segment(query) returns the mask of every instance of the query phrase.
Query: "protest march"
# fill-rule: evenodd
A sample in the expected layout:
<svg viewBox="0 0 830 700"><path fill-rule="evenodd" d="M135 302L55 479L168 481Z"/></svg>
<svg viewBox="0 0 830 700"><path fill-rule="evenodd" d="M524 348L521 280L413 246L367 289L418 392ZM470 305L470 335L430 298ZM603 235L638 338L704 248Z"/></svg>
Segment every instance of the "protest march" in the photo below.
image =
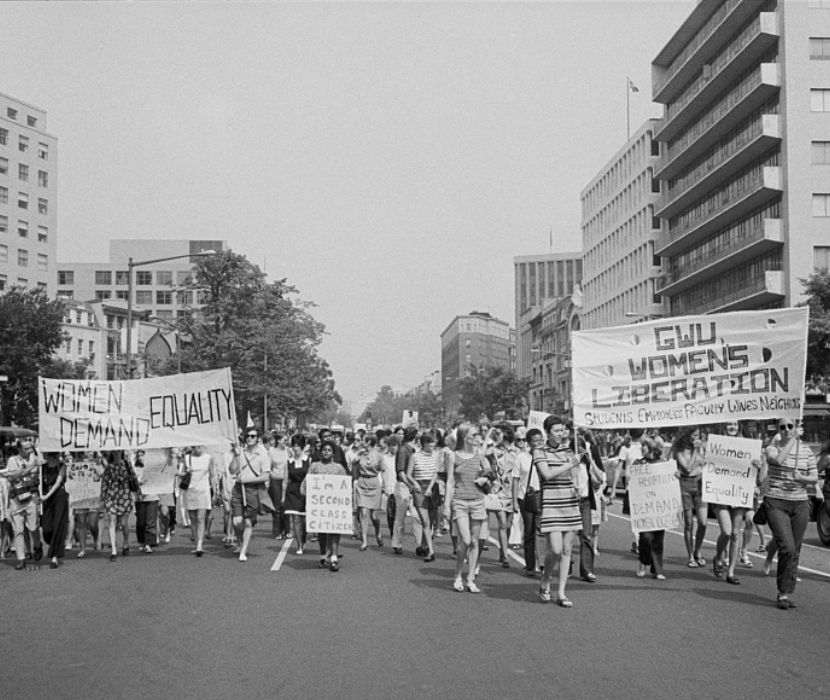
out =
<svg viewBox="0 0 830 700"><path fill-rule="evenodd" d="M44 542L53 569L76 547L79 559L104 549L104 522L108 526L111 563L130 553L132 528L140 551L150 554L170 541L177 528L189 528L195 557L202 557L212 536L214 508L221 511L222 546L246 563L254 528L261 518L271 524L271 536L292 544L294 556L303 556L310 542L318 543L320 568L341 571L341 537L360 540L359 552L369 548L371 531L378 547L384 547L383 519L395 554L404 554L407 521L411 521L416 555L433 562L435 538L449 534L453 544L455 591L476 593L481 554L491 534L497 538L501 565L510 568L508 550L521 551L526 576L537 580L539 600L571 608L567 591L569 577L595 584L600 529L622 494L622 513L629 518L636 576L668 579L666 531L683 531L685 567L711 566L714 578L740 586L739 571L753 568L747 553L756 532L766 557L762 570L768 574L777 556L776 606L792 609L808 503L829 460L826 449L817 457L797 431L803 410L808 309L796 308L685 317L573 333L572 417L531 410L522 423L457 420L450 424L421 429L417 411L405 411L400 424L347 431L263 432L250 421L240 433L230 369L119 381L39 380L39 440L23 440L2 474L4 510L2 553L14 551L21 571L28 556L41 560ZM712 516L719 527L715 557L708 563L700 550Z"/></svg>

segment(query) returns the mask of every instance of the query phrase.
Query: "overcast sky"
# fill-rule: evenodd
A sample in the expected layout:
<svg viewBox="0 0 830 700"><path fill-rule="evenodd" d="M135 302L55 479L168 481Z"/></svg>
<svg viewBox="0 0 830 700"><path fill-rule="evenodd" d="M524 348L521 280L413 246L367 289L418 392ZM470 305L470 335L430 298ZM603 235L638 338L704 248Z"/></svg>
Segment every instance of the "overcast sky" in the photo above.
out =
<svg viewBox="0 0 830 700"><path fill-rule="evenodd" d="M192 2L164 3L0 3L0 91L47 110L48 130L59 138L58 261L105 261L110 238L218 238L298 289L330 332L320 351L332 366L340 393L348 400L374 394L382 384L408 389L440 366L440 334L456 315L483 309L513 324L513 256L548 253L551 227L555 252L581 250L579 192L626 141L626 75L640 90L631 96L631 131L662 110L650 102L651 61L696 4L690 1L393 4Z"/></svg>

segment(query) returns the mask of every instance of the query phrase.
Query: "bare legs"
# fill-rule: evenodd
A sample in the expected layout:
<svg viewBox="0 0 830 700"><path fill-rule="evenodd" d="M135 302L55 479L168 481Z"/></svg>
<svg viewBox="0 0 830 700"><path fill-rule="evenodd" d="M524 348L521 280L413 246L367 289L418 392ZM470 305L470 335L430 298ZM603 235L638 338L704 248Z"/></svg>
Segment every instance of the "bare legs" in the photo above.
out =
<svg viewBox="0 0 830 700"><path fill-rule="evenodd" d="M370 520L374 527L375 535L377 541L381 541L380 525L380 521L376 514L378 512L366 507L360 507L360 521L363 547L368 547L369 527Z"/></svg>
<svg viewBox="0 0 830 700"><path fill-rule="evenodd" d="M465 514L461 517L454 519L457 536L460 542L456 549L456 564L455 577L456 581L461 581L465 557L468 563L468 586L474 583L476 569L479 556L478 540L483 521L470 519L469 515Z"/></svg>
<svg viewBox="0 0 830 700"><path fill-rule="evenodd" d="M203 544L206 526L206 517L207 511L203 509L198 509L194 510L188 510L191 526L195 532L196 546L195 552L199 552L203 551Z"/></svg>
<svg viewBox="0 0 830 700"><path fill-rule="evenodd" d="M233 525L238 542L242 542L239 552L239 561L247 561L247 551L251 539L253 527L252 521L248 518L244 518L241 516L233 516Z"/></svg>
<svg viewBox="0 0 830 700"><path fill-rule="evenodd" d="M120 522L122 534L122 544L123 542L122 552L125 553L129 550L129 536L128 521L129 513L121 515L114 515L110 514L109 521L109 535L112 553L113 556L117 555L117 524Z"/></svg>
<svg viewBox="0 0 830 700"><path fill-rule="evenodd" d="M298 554L302 554L305 540L305 519L303 515L291 514L291 525L293 534L295 541Z"/></svg>
<svg viewBox="0 0 830 700"><path fill-rule="evenodd" d="M544 570L542 577L542 587L549 589L551 584L551 580L554 567L559 563L558 582L558 600L566 600L565 589L569 571L572 546L574 534L571 530L567 532L551 532L546 535L547 545L547 552L545 557Z"/></svg>
<svg viewBox="0 0 830 700"><path fill-rule="evenodd" d="M705 505L695 510L684 510L684 539L686 546L688 556L690 561L694 561L699 564L701 546L705 537L707 525L707 507ZM698 526L696 532L694 532L694 526L696 518Z"/></svg>

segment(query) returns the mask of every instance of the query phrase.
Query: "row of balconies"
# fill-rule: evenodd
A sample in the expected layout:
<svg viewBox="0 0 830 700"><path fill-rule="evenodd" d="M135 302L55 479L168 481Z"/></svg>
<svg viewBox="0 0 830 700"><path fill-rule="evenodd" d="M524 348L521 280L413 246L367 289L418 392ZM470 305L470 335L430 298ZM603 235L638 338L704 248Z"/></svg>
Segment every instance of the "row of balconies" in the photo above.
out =
<svg viewBox="0 0 830 700"><path fill-rule="evenodd" d="M783 271L765 271L762 275L752 280L737 284L724 291L713 288L712 292L696 299L694 304L683 304L681 300L672 299L672 315L676 316L709 313L717 313L747 309L758 308L781 301L784 297Z"/></svg>

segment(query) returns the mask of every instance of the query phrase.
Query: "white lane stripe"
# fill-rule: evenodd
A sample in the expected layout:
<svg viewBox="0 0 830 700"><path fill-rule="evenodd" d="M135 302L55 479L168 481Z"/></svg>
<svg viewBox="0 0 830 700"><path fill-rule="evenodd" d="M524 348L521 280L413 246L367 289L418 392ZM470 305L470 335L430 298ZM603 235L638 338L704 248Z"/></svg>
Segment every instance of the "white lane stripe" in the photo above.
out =
<svg viewBox="0 0 830 700"><path fill-rule="evenodd" d="M274 563L271 568L271 571L279 571L284 560L286 556L290 545L292 541L292 538L287 538L284 543Z"/></svg>
<svg viewBox="0 0 830 700"><path fill-rule="evenodd" d="M524 558L521 557L515 554L509 547L506 554L514 559L524 567L526 563ZM500 546L500 542L492 537L488 537L488 541L498 547Z"/></svg>
<svg viewBox="0 0 830 700"><path fill-rule="evenodd" d="M799 571L803 571L823 577L830 578L830 574L803 566L799 564ZM762 560L766 560L766 555L762 553L747 552L749 555ZM609 513L609 516L626 521L630 521L629 517L618 515L613 513ZM667 530L671 533L683 537L684 533L676 530ZM705 539L704 542L715 547L717 546L716 542Z"/></svg>

